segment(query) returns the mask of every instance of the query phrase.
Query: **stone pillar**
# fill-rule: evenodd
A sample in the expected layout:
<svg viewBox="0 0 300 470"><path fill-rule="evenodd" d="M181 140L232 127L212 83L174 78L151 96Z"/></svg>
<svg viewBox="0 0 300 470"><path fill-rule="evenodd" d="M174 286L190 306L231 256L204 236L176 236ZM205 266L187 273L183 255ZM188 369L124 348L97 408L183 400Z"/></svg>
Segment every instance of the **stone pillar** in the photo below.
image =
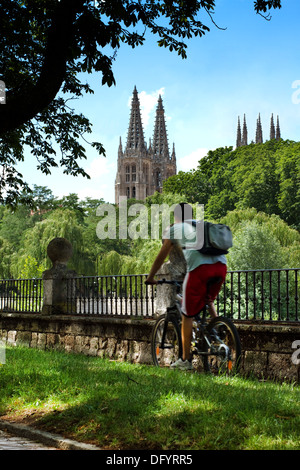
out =
<svg viewBox="0 0 300 470"><path fill-rule="evenodd" d="M169 255L169 259L166 263L165 262L157 273L157 278L169 280L183 280L186 272L186 262L184 256L180 247L174 246L173 247ZM165 313L167 309L175 305L175 300L176 290L175 286L169 285L167 284L157 285L156 298L156 313L159 314Z"/></svg>
<svg viewBox="0 0 300 470"><path fill-rule="evenodd" d="M42 276L43 282L43 301L42 314L60 314L69 313L74 310L74 306L72 304L75 300L75 282L70 281L77 276L77 272L67 269L67 263L72 255L72 246L70 242L64 238L54 238L49 244L47 248L47 254L53 264L52 268L43 272Z"/></svg>

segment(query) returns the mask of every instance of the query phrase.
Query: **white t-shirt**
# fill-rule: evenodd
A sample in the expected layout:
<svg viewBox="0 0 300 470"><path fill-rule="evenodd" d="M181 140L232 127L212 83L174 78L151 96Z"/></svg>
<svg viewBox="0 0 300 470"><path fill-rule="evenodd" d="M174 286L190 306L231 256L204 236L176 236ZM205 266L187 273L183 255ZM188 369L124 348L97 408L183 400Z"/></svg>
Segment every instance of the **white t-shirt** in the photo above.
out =
<svg viewBox="0 0 300 470"><path fill-rule="evenodd" d="M187 266L187 272L192 271L200 265L203 264L214 264L218 262L225 264L227 264L225 255L208 255L200 253L198 250L190 248L187 246L196 242L196 229L193 225L185 222L181 223L177 223L167 228L163 234L163 239L170 239L173 243L182 247L188 247L182 251L186 260Z"/></svg>

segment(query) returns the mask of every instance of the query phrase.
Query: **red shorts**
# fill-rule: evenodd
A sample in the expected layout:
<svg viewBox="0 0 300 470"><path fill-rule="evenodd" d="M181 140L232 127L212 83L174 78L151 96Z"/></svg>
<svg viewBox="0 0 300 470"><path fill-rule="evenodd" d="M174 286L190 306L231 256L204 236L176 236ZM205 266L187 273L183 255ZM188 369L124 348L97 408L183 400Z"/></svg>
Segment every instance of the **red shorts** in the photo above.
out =
<svg viewBox="0 0 300 470"><path fill-rule="evenodd" d="M183 284L182 293L183 294L182 311L185 316L193 317L201 311L207 302L215 300L226 277L227 267L224 263L219 262L214 264L204 264L199 266L186 274ZM207 282L213 278L221 278L218 282L213 284L209 287L209 291L207 291Z"/></svg>

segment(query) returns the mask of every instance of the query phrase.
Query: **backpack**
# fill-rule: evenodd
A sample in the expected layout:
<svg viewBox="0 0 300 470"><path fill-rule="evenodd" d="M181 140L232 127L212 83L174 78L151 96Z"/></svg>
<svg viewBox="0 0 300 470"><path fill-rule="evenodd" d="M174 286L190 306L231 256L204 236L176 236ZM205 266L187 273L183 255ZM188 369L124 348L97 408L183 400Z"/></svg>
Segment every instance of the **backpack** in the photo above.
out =
<svg viewBox="0 0 300 470"><path fill-rule="evenodd" d="M195 249L201 254L210 255L216 255L227 254L229 249L233 246L233 242L232 233L230 229L227 225L223 224L218 224L207 222L202 220L198 221L194 220L190 221L185 222L191 223L193 227L198 227L200 231L199 233L204 235L204 240L197 240ZM201 224L205 224L202 229Z"/></svg>

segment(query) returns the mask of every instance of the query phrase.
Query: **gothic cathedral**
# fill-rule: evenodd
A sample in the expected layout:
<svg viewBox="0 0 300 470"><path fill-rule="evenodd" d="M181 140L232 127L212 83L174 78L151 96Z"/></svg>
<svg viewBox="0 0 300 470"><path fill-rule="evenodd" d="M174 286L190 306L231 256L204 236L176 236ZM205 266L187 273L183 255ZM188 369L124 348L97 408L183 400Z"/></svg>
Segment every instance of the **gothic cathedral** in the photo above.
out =
<svg viewBox="0 0 300 470"><path fill-rule="evenodd" d="M129 126L128 130L126 147L123 152L121 137L118 152L118 165L115 183L115 203L118 204L121 197L134 198L139 200L143 200L157 191L162 192L162 182L169 177L176 174L176 157L174 143L171 156L169 150L165 120L164 110L161 96L159 96L156 112L153 141L150 140L148 149L145 142L140 110L140 104L136 87L135 86L133 93Z"/></svg>
<svg viewBox="0 0 300 470"><path fill-rule="evenodd" d="M240 116L238 119L237 134L236 143L236 147L245 146L243 145L248 145L248 133L245 114L244 113L243 127L241 132ZM270 140L275 139L278 141L281 139L281 134L279 122L279 118L277 115L277 119L276 130L275 128L274 119L272 113L270 124ZM261 121L260 112L256 124L256 132L255 143L263 143L263 134Z"/></svg>

